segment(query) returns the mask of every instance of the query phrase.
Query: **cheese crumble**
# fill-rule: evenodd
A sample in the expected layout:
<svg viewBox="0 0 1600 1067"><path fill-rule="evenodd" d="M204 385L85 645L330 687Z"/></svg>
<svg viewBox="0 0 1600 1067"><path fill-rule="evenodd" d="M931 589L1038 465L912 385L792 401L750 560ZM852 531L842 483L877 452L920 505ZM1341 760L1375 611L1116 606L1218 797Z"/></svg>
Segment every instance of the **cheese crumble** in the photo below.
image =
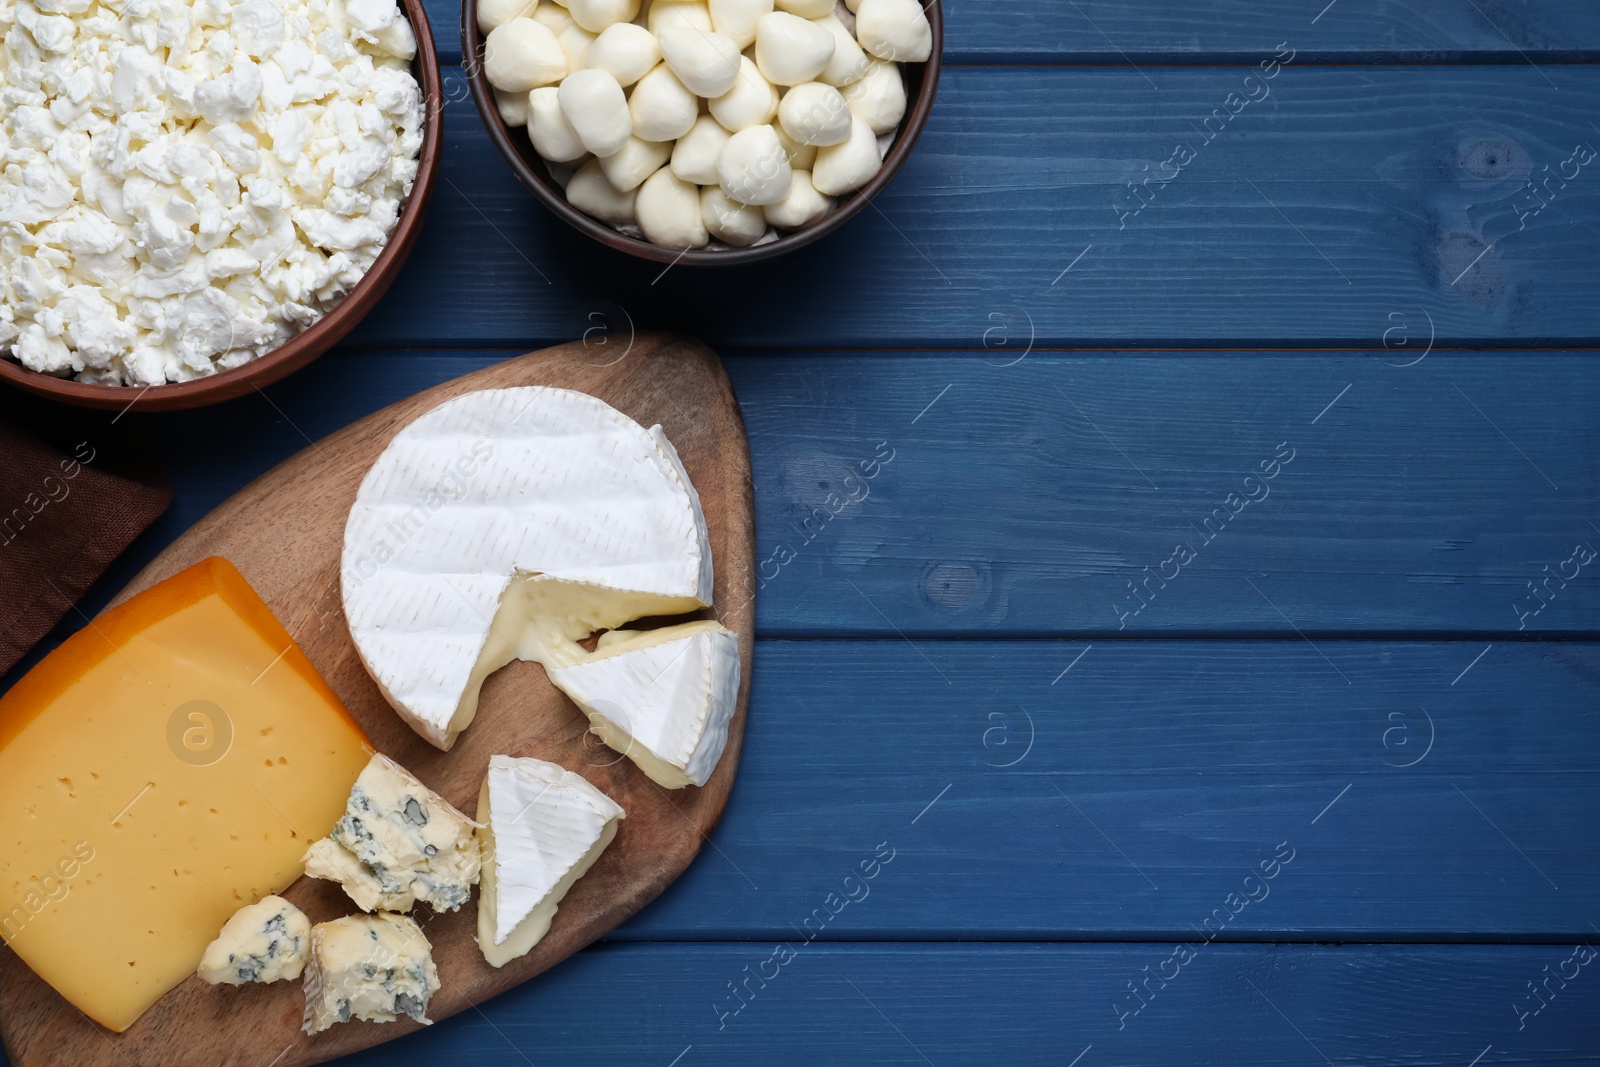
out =
<svg viewBox="0 0 1600 1067"><path fill-rule="evenodd" d="M386 243L417 174L423 119L422 93L409 68L417 41L394 0L0 0L0 353L37 372L99 384L145 386L196 379L243 364L277 347L331 310L368 270Z"/></svg>

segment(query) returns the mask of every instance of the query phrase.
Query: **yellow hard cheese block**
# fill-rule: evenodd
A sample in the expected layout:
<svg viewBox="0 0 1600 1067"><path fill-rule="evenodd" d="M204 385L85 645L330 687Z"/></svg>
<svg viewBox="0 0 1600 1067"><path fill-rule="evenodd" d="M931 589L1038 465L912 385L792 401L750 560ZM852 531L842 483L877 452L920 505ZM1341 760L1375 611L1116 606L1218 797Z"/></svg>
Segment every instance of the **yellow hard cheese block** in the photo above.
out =
<svg viewBox="0 0 1600 1067"><path fill-rule="evenodd" d="M61 645L0 700L0 936L33 970L94 1020L119 1033L195 969L209 943L236 909L285 888L299 876L302 853L340 818L352 784L368 761L368 740L321 676L232 564L213 556L111 610Z"/></svg>

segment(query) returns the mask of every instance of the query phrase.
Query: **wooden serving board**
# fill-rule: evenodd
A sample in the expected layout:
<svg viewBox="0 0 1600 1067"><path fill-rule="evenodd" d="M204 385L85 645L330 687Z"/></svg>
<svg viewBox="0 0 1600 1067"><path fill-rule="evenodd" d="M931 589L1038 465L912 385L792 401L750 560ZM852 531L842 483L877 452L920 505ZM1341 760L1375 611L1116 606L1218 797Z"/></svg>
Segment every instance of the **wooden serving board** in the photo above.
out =
<svg viewBox="0 0 1600 1067"><path fill-rule="evenodd" d="M687 868L723 811L738 763L746 714L753 649L753 502L748 449L740 411L718 357L698 341L648 334L636 338L625 356L575 343L531 353L455 379L385 408L310 446L240 490L173 543L119 595L118 602L210 555L222 555L238 566L381 749L470 815L491 754L538 756L582 774L627 811L615 840L563 901L547 937L527 956L497 970L486 964L475 941L477 899L452 914L435 914L421 905L414 914L432 945L442 984L428 1011L436 1021L466 1009L546 970L611 930L656 897ZM667 792L588 733L586 717L532 663L514 662L486 680L477 719L447 754L418 737L391 709L361 665L340 611L339 561L346 516L363 476L397 431L433 406L471 390L547 384L579 390L603 399L645 426L660 422L679 453L701 498L715 562L714 616L739 635L743 667L739 702L722 760L706 786ZM215 988L191 976L120 1035L94 1025L9 951L0 955L0 1034L13 1067L171 1065L286 1067L317 1063L418 1030L415 1022L342 1024L311 1038L300 1032L304 996L299 982ZM285 895L317 922L358 911L336 884L301 877Z"/></svg>

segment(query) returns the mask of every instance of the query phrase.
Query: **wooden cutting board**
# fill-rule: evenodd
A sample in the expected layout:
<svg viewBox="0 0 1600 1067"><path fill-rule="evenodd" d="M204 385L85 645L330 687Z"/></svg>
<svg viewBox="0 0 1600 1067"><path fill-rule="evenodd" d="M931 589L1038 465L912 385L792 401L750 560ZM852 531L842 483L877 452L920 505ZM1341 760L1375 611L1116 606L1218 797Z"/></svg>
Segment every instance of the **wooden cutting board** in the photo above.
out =
<svg viewBox="0 0 1600 1067"><path fill-rule="evenodd" d="M583 775L627 811L614 842L564 899L547 937L527 956L496 971L484 961L475 940L477 899L452 914L414 913L431 943L442 983L428 1014L438 1021L530 979L598 938L649 903L684 871L719 818L734 780L744 729L753 651L754 591L753 501L748 448L740 411L718 357L698 341L647 334L619 358L616 344L593 348L576 343L536 352L474 372L382 409L309 447L240 490L171 545L118 596L124 599L212 554L236 564L361 723L375 745L470 815L491 754L543 757ZM478 717L449 753L440 752L415 734L386 703L359 661L340 610L339 561L345 520L362 477L397 431L433 406L468 391L529 385L555 385L596 395L646 426L659 422L678 451L702 500L716 569L713 616L739 635L743 667L739 702L722 760L705 787L666 791L587 733L587 720L535 664L513 662L485 682ZM91 1022L8 951L0 951L0 1037L13 1067L168 1065L287 1067L317 1063L412 1032L421 1024L350 1022L309 1038L300 1031L303 997L299 981L242 987L211 987L193 976L164 997L123 1034L112 1034ZM302 878L285 894L316 923L358 911L334 883Z"/></svg>

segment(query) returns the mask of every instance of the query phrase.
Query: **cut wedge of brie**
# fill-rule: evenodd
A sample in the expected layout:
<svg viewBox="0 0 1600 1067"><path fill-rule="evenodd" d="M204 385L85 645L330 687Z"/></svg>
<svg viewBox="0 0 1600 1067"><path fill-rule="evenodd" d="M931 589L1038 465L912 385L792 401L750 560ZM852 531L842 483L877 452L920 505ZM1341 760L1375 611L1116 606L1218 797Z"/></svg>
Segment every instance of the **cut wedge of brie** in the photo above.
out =
<svg viewBox="0 0 1600 1067"><path fill-rule="evenodd" d="M485 851L478 912L478 941L487 961L496 968L526 954L546 935L561 899L613 840L624 810L583 777L544 760L494 755L480 793L477 815L486 828L481 832Z"/></svg>
<svg viewBox="0 0 1600 1067"><path fill-rule="evenodd" d="M577 663L549 669L549 677L589 716L592 729L606 745L629 757L644 773L666 789L706 784L725 747L729 722L737 706L740 676L738 637L717 623L706 621L646 631L615 630L602 635L594 654Z"/></svg>
<svg viewBox="0 0 1600 1067"><path fill-rule="evenodd" d="M419 734L446 751L474 717L482 681L514 658L533 660L554 671L588 657L579 640L645 616L683 614L710 605L713 565L699 499L675 451L658 426L648 430L593 396L545 386L466 393L427 412L398 433L365 476L347 522L341 568L343 607L360 657L388 700Z"/></svg>

